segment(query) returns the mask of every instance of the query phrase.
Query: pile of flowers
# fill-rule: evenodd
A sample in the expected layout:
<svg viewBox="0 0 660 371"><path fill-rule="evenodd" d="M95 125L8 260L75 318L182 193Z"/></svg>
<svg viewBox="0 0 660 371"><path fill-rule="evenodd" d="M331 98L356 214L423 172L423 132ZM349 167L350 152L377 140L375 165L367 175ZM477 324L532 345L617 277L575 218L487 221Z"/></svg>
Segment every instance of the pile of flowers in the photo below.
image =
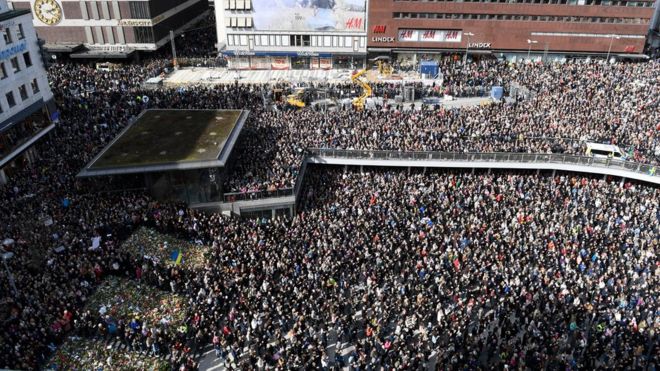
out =
<svg viewBox="0 0 660 371"><path fill-rule="evenodd" d="M160 324L172 326L181 326L185 321L185 301L181 296L165 292L153 287L130 280L113 277L109 277L101 284L96 292L90 298L85 309L103 316L108 315L115 320L121 319L127 322L136 319L143 323L154 325Z"/></svg>
<svg viewBox="0 0 660 371"><path fill-rule="evenodd" d="M71 337L61 346L60 346L47 367L48 370L147 370L152 371L169 370L169 365L165 360L146 354L120 349L111 344L106 343L98 340L84 339L76 337Z"/></svg>
<svg viewBox="0 0 660 371"><path fill-rule="evenodd" d="M209 249L199 243L192 243L159 233L148 228L142 227L136 231L122 244L122 248L133 256L141 258L142 257L169 265L173 265L177 264L178 253L182 253L182 258L178 264L188 268L197 268L202 267L205 261L205 254Z"/></svg>

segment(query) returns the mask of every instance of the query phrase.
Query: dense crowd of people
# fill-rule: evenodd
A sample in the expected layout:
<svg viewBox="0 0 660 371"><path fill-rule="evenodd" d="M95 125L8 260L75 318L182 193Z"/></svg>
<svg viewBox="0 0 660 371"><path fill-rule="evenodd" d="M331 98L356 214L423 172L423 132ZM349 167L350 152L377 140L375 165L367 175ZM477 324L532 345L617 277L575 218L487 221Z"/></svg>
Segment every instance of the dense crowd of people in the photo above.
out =
<svg viewBox="0 0 660 371"><path fill-rule="evenodd" d="M231 85L210 87L144 89L140 83L171 68L166 60L155 59L105 72L81 64L56 64L49 69L49 79L62 117L55 131L37 146L37 160L12 169L8 184L0 188L0 242L14 255L7 262L17 289L15 295L6 270L0 273L3 321L0 330L0 368L39 369L69 334L106 338L111 324L98 314L81 311L85 303L106 276L120 276L186 295L188 320L184 329L161 328L134 332L131 323L121 323L126 344L168 358L173 369L194 369L201 346L211 344L228 364L265 368L326 368L338 364L377 368L418 368L432 359L439 365L477 367L646 367L656 358L658 257L659 191L651 186L598 180L574 174L552 176L515 173L475 174L460 172L409 173L398 171L345 172L321 168L311 171L303 192L302 210L290 220L248 221L197 213L177 204L157 202L140 193L93 193L74 178L78 171L145 108L219 109L248 108L252 112L237 146L225 189L245 192L292 187L307 147L447 151L582 152L581 140L617 143L636 161L658 163L660 63L627 64L576 63L539 65L511 65L495 61L479 61L464 68L447 63L444 84L421 94L472 95L471 87L516 83L534 92L531 97L487 106L408 111L394 105L377 110L318 112L311 110L266 109L261 103L270 86ZM121 251L121 242L141 225L209 245L209 263L200 269L170 268ZM89 250L91 238L102 237L102 248ZM354 346L342 357L336 343ZM385 94L393 88L384 84L375 90Z"/></svg>
<svg viewBox="0 0 660 371"><path fill-rule="evenodd" d="M576 63L540 65L532 64L508 65L504 63L483 61L473 68L448 70L448 92L461 88L471 76L491 73L510 83L503 84L508 90L513 82L534 93L529 98L518 98L513 101L467 107L414 110L392 105L379 110L325 112L310 110L292 110L262 111L255 115L239 145L239 155L248 158L228 180L227 189L244 192L292 187L306 148L328 148L416 151L562 153L584 155L586 141L618 145L631 161L658 164L660 158L660 63L630 64Z"/></svg>

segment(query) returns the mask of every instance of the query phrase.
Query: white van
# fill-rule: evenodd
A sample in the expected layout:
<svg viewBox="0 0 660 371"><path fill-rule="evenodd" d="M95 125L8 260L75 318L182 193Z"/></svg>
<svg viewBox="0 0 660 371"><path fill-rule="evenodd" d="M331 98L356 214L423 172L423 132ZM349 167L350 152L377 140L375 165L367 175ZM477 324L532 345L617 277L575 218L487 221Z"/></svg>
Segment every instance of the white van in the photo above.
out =
<svg viewBox="0 0 660 371"><path fill-rule="evenodd" d="M622 160L626 158L625 154L619 147L615 145L595 143L591 142L586 142L586 148L585 155L598 158L609 158L618 159Z"/></svg>

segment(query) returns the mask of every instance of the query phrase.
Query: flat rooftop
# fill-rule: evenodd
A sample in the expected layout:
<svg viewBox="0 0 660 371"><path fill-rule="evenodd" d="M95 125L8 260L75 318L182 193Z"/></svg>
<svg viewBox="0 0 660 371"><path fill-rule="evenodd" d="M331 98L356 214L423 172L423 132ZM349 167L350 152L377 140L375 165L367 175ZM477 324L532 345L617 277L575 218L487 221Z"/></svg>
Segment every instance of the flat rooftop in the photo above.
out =
<svg viewBox="0 0 660 371"><path fill-rule="evenodd" d="M238 110L144 110L133 123L128 126L77 175L82 177L173 170L179 170L222 167L229 155L247 117L248 111Z"/></svg>

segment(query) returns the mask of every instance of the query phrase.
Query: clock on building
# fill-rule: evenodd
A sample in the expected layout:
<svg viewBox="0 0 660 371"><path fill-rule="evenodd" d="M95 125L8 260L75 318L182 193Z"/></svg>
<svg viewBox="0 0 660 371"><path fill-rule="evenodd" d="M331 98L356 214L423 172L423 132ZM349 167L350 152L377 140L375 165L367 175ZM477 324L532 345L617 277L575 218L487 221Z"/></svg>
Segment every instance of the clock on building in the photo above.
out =
<svg viewBox="0 0 660 371"><path fill-rule="evenodd" d="M54 25L60 22L62 18L62 9L59 3L55 0L35 0L33 9L36 16L39 20L45 24L50 25Z"/></svg>

